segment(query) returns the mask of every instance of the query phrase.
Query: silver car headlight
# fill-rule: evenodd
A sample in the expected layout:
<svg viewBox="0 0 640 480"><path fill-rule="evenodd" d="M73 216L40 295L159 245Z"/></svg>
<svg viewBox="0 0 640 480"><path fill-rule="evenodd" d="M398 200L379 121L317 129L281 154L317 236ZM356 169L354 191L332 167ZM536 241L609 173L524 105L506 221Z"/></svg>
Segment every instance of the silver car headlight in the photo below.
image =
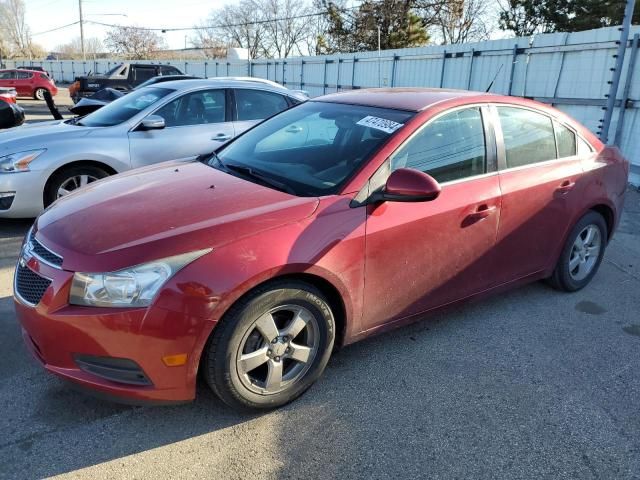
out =
<svg viewBox="0 0 640 480"><path fill-rule="evenodd" d="M75 273L72 282L69 303L76 305L107 307L142 307L149 306L161 287L176 273L191 262L211 251L211 249L206 249L161 259L114 272L104 273Z"/></svg>
<svg viewBox="0 0 640 480"><path fill-rule="evenodd" d="M38 150L33 150L14 153L0 157L0 173L12 173L28 171L30 163L47 150L45 149L40 149Z"/></svg>

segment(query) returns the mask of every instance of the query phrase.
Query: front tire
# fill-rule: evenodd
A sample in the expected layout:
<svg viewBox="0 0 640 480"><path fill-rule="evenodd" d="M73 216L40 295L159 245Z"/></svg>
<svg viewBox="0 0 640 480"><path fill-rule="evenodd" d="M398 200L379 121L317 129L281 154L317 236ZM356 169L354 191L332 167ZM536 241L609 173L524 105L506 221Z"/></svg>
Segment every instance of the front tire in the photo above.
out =
<svg viewBox="0 0 640 480"><path fill-rule="evenodd" d="M607 224L601 214L591 210L579 220L570 233L554 271L548 282L556 289L568 292L573 292L584 288L592 279L597 272L603 257L608 236Z"/></svg>
<svg viewBox="0 0 640 480"><path fill-rule="evenodd" d="M39 100L45 100L45 95L46 89L44 88L37 88L34 92L34 99Z"/></svg>
<svg viewBox="0 0 640 480"><path fill-rule="evenodd" d="M52 204L55 200L91 183L105 177L109 176L109 173L102 169L91 165L79 165L70 168L66 168L54 174L47 183L44 194L44 204L45 208Z"/></svg>
<svg viewBox="0 0 640 480"><path fill-rule="evenodd" d="M335 320L329 304L321 292L311 284L295 281L276 281L254 290L230 309L216 327L205 348L201 365L203 377L217 396L228 405L239 410L264 410L276 408L291 402L305 392L321 375L331 355L335 337Z"/></svg>

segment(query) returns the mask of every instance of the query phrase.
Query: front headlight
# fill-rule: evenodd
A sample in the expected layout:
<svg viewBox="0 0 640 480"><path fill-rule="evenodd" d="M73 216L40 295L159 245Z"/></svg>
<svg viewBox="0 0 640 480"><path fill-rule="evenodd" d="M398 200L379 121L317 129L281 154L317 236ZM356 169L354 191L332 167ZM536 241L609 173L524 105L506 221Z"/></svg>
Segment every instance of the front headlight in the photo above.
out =
<svg viewBox="0 0 640 480"><path fill-rule="evenodd" d="M154 261L114 272L106 273L75 273L72 282L69 303L77 305L107 307L144 307L149 305L162 286L176 273L185 266L198 258L211 251L211 249L206 249Z"/></svg>
<svg viewBox="0 0 640 480"><path fill-rule="evenodd" d="M29 171L29 164L47 150L45 149L41 149L39 150L34 150L15 153L0 157L0 173L11 173Z"/></svg>

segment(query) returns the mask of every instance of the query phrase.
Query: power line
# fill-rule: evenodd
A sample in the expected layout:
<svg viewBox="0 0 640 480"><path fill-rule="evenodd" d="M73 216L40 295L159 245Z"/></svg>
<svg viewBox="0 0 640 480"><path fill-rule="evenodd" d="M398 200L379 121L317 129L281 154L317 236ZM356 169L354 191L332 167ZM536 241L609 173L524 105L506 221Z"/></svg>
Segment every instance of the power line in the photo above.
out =
<svg viewBox="0 0 640 480"><path fill-rule="evenodd" d="M36 36L48 33L66 28L76 25L80 23L80 21L75 21L75 22L65 25L53 28L53 29L48 30L32 34L32 36Z"/></svg>
<svg viewBox="0 0 640 480"><path fill-rule="evenodd" d="M275 22L303 19L316 17L328 14L329 10L321 11L307 14L284 17L279 17L261 20L247 22L202 26L180 27L169 27L165 28L129 26L125 25L108 23L91 20L83 20L83 22L110 28L127 28L145 31L158 31L164 33L168 32L189 31L215 29L267 24ZM76 25L81 22L77 21L72 23L41 32L33 34L33 36L48 33ZM346 11L353 10L360 8L359 5L342 9L346 14Z"/></svg>

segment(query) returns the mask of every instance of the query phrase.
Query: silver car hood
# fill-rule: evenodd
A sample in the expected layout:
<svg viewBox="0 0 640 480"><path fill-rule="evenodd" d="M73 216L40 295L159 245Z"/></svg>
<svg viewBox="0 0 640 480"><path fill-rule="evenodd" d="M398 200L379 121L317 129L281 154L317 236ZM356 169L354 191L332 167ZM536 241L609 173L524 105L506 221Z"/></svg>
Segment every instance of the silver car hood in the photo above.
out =
<svg viewBox="0 0 640 480"><path fill-rule="evenodd" d="M95 128L76 126L57 120L38 123L28 124L1 131L0 132L0 156L15 152L17 148L21 149L40 148L46 147L52 141L69 140L74 138L83 137L89 134Z"/></svg>

